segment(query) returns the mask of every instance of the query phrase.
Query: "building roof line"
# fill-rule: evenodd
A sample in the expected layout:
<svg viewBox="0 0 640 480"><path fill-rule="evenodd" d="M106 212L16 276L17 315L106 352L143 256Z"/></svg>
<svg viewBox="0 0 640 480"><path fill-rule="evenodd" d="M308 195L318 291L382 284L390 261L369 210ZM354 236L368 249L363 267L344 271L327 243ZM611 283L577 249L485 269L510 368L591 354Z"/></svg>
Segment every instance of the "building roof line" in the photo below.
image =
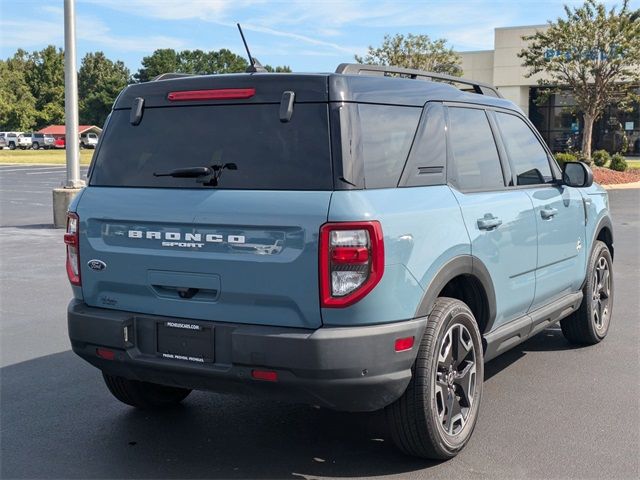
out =
<svg viewBox="0 0 640 480"><path fill-rule="evenodd" d="M548 24L544 23L546 24L523 25L517 26L499 27L495 27L494 31L495 30L512 30L516 29L535 28L543 28L548 26Z"/></svg>

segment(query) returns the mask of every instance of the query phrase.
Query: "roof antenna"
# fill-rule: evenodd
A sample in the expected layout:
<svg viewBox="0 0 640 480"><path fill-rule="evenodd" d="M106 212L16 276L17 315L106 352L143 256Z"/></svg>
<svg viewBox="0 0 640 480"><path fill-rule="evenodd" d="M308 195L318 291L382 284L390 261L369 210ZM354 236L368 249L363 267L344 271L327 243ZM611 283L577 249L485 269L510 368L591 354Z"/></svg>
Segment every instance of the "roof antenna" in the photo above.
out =
<svg viewBox="0 0 640 480"><path fill-rule="evenodd" d="M248 46L244 36L243 32L239 23L237 25L239 31L247 53L249 60L249 65L245 71L247 73L257 73L268 72L260 63L256 58L252 57Z"/></svg>

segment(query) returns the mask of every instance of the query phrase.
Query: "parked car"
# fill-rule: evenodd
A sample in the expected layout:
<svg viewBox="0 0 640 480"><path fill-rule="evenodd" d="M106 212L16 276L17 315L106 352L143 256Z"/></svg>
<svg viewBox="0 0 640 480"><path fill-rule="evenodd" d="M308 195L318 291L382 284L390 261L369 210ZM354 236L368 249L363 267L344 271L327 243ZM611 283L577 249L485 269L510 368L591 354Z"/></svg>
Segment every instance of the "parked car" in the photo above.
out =
<svg viewBox="0 0 640 480"><path fill-rule="evenodd" d="M23 133L17 136L17 147L24 150L32 147L32 133Z"/></svg>
<svg viewBox="0 0 640 480"><path fill-rule="evenodd" d="M8 146L7 145L6 139L4 133L0 132L0 149L3 149Z"/></svg>
<svg viewBox="0 0 640 480"><path fill-rule="evenodd" d="M6 145L9 149L14 150L18 145L18 136L23 132L1 132L2 136L3 135L6 142Z"/></svg>
<svg viewBox="0 0 640 480"><path fill-rule="evenodd" d="M98 134L91 132L80 135L80 148L88 148L95 149L98 142Z"/></svg>
<svg viewBox="0 0 640 480"><path fill-rule="evenodd" d="M66 137L63 136L55 138L54 143L54 148L60 149L64 149L66 145L65 138Z"/></svg>
<svg viewBox="0 0 640 480"><path fill-rule="evenodd" d="M49 149L54 147L55 140L53 136L48 134L37 133L33 133L31 137L32 141L32 149L37 150L41 148L45 149Z"/></svg>
<svg viewBox="0 0 640 480"><path fill-rule="evenodd" d="M266 74L191 76L129 85L117 98L85 187L68 209L66 268L74 295L67 312L72 350L102 371L107 387L118 400L138 408L160 408L178 404L194 389L274 395L346 412L385 410L392 439L403 452L425 458L452 458L467 444L478 418L483 388L484 363L558 321L569 343L596 344L607 336L613 308L613 234L606 191L595 183L588 165L568 161L561 170L539 134L517 105L500 97L495 88L474 81L390 67L342 64L334 74ZM443 82L454 81L478 93L467 93ZM537 415L535 410L520 412L521 417ZM171 143L161 137L171 131Z"/></svg>

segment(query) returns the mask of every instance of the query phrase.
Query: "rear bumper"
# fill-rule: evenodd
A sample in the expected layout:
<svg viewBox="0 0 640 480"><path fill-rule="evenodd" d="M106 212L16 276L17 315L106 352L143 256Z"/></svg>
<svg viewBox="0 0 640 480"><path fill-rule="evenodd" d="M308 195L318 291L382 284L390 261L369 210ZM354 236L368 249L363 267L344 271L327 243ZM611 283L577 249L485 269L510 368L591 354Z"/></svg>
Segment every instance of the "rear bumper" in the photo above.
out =
<svg viewBox="0 0 640 480"><path fill-rule="evenodd" d="M182 321L178 319L90 307L74 299L68 309L69 334L74 352L98 368L110 374L138 380L195 389L254 394L261 393L345 411L373 411L390 404L402 395L411 377L411 370L426 323L426 318L382 325L357 327L324 327L314 330L199 321L183 319L187 323L214 327L214 362L201 363L163 358L156 353L156 325L168 320ZM277 383L252 379L251 372L255 368L277 371ZM395 339L410 337L417 339L412 350L400 352L394 350ZM115 351L115 358L108 361L96 355L98 346ZM128 343L124 337L124 328L128 327Z"/></svg>

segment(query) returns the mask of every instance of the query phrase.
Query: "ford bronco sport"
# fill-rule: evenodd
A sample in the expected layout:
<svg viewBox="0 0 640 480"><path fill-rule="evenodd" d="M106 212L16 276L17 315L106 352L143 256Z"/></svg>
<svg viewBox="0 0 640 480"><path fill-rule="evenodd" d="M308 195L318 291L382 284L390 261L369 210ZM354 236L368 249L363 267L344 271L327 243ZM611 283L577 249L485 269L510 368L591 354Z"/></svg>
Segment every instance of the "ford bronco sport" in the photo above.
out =
<svg viewBox="0 0 640 480"><path fill-rule="evenodd" d="M128 86L119 96L106 123L84 189L70 206L66 236L67 270L74 294L67 313L72 350L102 371L107 387L118 400L139 408L167 407L182 401L192 389L264 393L343 411L385 410L393 440L407 454L436 459L451 458L465 446L479 417L484 363L558 321L569 343L596 344L608 334L613 304L613 240L607 195L583 163L566 163L561 171L542 139L520 109L488 85L418 71L342 64L334 74L243 74L204 76L165 75L155 81Z"/></svg>

